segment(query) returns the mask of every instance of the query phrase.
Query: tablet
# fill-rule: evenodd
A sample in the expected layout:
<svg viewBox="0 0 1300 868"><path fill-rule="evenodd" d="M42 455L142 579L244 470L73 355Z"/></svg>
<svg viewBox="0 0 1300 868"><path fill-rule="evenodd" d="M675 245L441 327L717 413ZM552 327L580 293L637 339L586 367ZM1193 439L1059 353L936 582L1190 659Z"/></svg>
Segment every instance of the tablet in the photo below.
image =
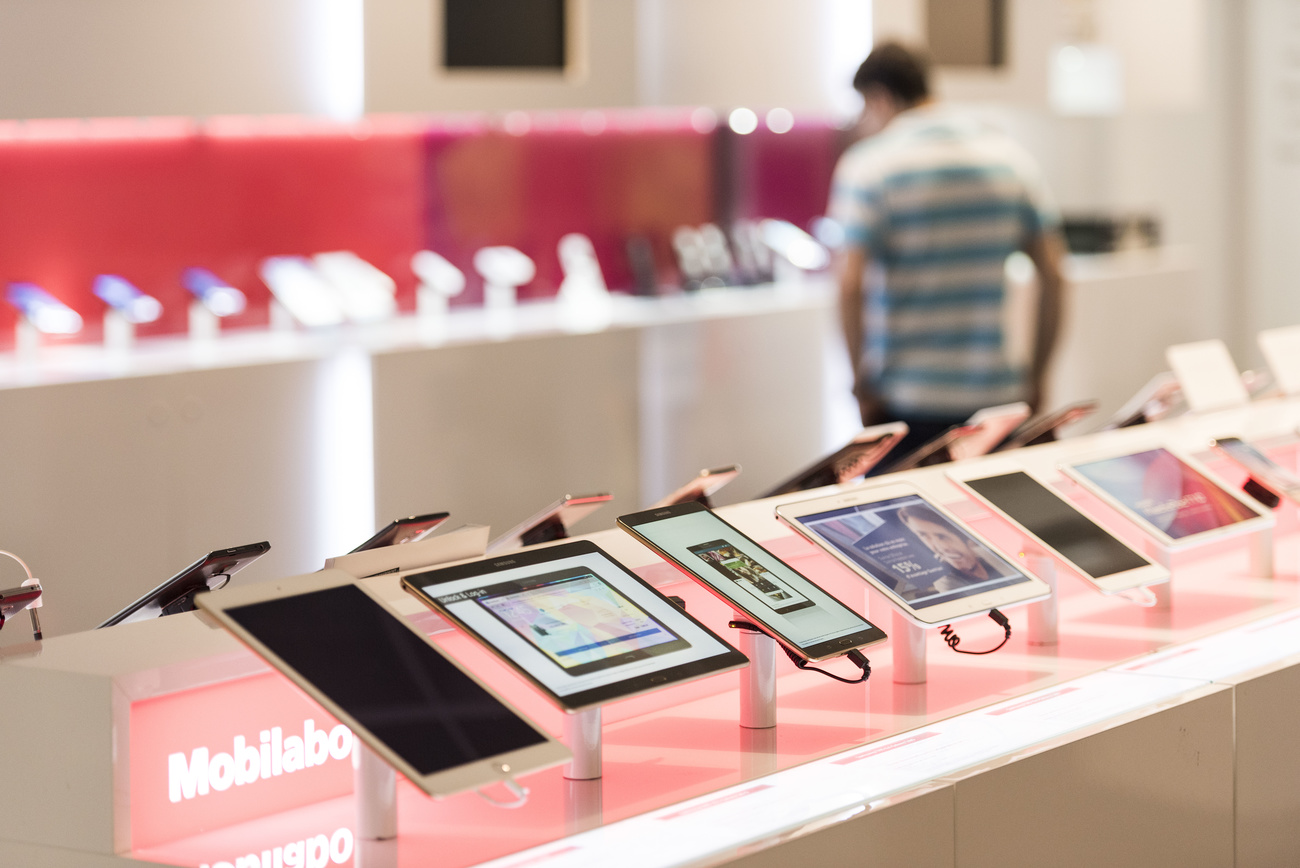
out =
<svg viewBox="0 0 1300 868"><path fill-rule="evenodd" d="M801 657L813 661L829 659L884 640L885 633L701 504L689 503L658 510L650 510L620 517L617 524Z"/></svg>
<svg viewBox="0 0 1300 868"><path fill-rule="evenodd" d="M196 603L330 712L377 754L429 795L440 796L512 778L569 760L571 752L448 657L386 603L341 570L326 571L199 596Z"/></svg>
<svg viewBox="0 0 1300 868"><path fill-rule="evenodd" d="M1064 561L1102 593L1111 594L1169 580L1169 571L1145 557L1111 534L1033 474L1020 469L997 470L986 465L948 473L950 477L995 512L1018 527L1047 550Z"/></svg>
<svg viewBox="0 0 1300 868"><path fill-rule="evenodd" d="M468 632L567 711L575 711L748 665L748 659L590 541L579 541L407 575L400 582L405 589Z"/></svg>
<svg viewBox="0 0 1300 868"><path fill-rule="evenodd" d="M997 552L992 545L910 485L898 483L857 489L847 493L782 505L776 509L776 516L856 572L899 607L902 614L921 626L948 623L952 620L1047 597L1050 587Z"/></svg>
<svg viewBox="0 0 1300 868"><path fill-rule="evenodd" d="M1163 546L1173 549L1195 545L1210 539L1258 530L1273 525L1273 517L1211 479L1207 474L1165 448L1160 447L1140 452L1077 462L1061 469L1126 515Z"/></svg>
<svg viewBox="0 0 1300 868"><path fill-rule="evenodd" d="M804 490L845 483L863 476L880 462L908 433L907 423L896 422L863 428L848 444L765 493L761 497L771 497Z"/></svg>

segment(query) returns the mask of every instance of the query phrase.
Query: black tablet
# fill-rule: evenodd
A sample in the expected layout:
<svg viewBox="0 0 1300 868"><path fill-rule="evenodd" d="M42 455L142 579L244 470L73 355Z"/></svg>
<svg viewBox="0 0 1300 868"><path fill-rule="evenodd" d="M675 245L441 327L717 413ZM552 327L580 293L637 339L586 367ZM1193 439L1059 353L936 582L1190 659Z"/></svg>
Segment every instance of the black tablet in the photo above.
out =
<svg viewBox="0 0 1300 868"><path fill-rule="evenodd" d="M582 540L403 576L402 587L464 629L567 710L574 711L744 666L749 661L740 653L590 541Z"/></svg>

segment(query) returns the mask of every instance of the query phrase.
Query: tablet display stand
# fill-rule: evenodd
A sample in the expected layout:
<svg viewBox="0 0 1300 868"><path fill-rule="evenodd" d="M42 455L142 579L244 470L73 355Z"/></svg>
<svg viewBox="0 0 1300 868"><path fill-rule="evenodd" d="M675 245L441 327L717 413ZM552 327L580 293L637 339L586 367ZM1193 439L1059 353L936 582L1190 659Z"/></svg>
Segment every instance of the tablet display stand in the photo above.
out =
<svg viewBox="0 0 1300 868"><path fill-rule="evenodd" d="M396 837L397 823L396 771L358 740L356 748L356 761L354 767L354 789L356 804L358 838L371 840L384 840Z"/></svg>
<svg viewBox="0 0 1300 868"><path fill-rule="evenodd" d="M739 725L746 729L769 729L776 726L776 667L777 645L775 639L765 633L738 627L739 635L738 649L750 660L750 665L741 671ZM736 618L744 622L749 616L736 611Z"/></svg>
<svg viewBox="0 0 1300 868"><path fill-rule="evenodd" d="M1028 606L1028 624L1027 641L1030 646L1057 646L1059 642L1058 572L1055 560L1047 554L1035 551L1029 546L1021 554L1025 557L1027 570L1049 585L1051 592L1048 598Z"/></svg>
<svg viewBox="0 0 1300 868"><path fill-rule="evenodd" d="M586 781L599 779L602 775L602 715L600 706L565 715L564 722L564 741L573 754L573 759L565 766L564 777L572 781Z"/></svg>
<svg viewBox="0 0 1300 868"><path fill-rule="evenodd" d="M1248 546L1249 557L1248 574L1253 577L1262 578L1274 578L1275 572L1274 565L1273 527L1265 527L1253 532L1249 535ZM1173 552L1168 548L1153 542L1149 550L1150 554L1171 573L1171 579L1161 584L1149 586L1156 599L1155 609L1166 610L1172 608L1172 594Z"/></svg>
<svg viewBox="0 0 1300 868"><path fill-rule="evenodd" d="M917 626L896 610L892 614L891 644L893 656L893 680L895 684L911 685L924 684L927 680L926 639L926 628Z"/></svg>
<svg viewBox="0 0 1300 868"><path fill-rule="evenodd" d="M603 782L599 778L590 780L565 779L564 804L566 835L572 835L591 830L603 825Z"/></svg>

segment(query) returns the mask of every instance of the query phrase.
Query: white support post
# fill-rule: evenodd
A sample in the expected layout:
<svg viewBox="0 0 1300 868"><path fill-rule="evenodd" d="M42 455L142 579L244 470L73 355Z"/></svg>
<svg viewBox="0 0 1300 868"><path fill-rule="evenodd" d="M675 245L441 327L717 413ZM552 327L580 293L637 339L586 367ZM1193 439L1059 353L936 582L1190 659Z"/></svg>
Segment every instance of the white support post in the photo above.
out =
<svg viewBox="0 0 1300 868"><path fill-rule="evenodd" d="M103 319L103 343L106 351L111 354L119 356L128 354L134 345L135 335L135 325L117 310L110 309L105 312Z"/></svg>
<svg viewBox="0 0 1300 868"><path fill-rule="evenodd" d="M740 671L740 705L739 726L748 729L768 729L776 726L776 641L764 633L743 629L739 629L739 650L750 659L750 666ZM737 618L743 619L747 617L737 612Z"/></svg>
<svg viewBox="0 0 1300 868"><path fill-rule="evenodd" d="M1028 644L1034 646L1057 646L1059 642L1058 575L1055 559L1045 554L1025 553L1029 571L1047 583L1051 590L1051 595L1046 599L1028 606Z"/></svg>
<svg viewBox="0 0 1300 868"><path fill-rule="evenodd" d="M1275 576L1273 534L1273 528L1268 527L1251 534L1250 549L1249 574L1254 577L1271 578Z"/></svg>
<svg viewBox="0 0 1300 868"><path fill-rule="evenodd" d="M357 760L354 770L354 785L357 816L358 837L367 840L384 840L397 837L397 821L396 772L389 764L374 754L365 744L357 743Z"/></svg>
<svg viewBox="0 0 1300 868"><path fill-rule="evenodd" d="M749 728L740 728L740 768L742 780L748 780L774 773L778 770L777 753L777 729L773 727L763 729Z"/></svg>
<svg viewBox="0 0 1300 868"><path fill-rule="evenodd" d="M1171 575L1170 580L1159 584L1148 586L1155 599L1155 604L1151 608L1157 611L1168 611L1172 609L1173 561L1172 553L1168 548L1160 547L1154 547L1150 552L1156 560L1169 571Z"/></svg>
<svg viewBox="0 0 1300 868"><path fill-rule="evenodd" d="M566 834L571 835L599 827L603 822L603 782L598 778L586 780L565 779L564 804Z"/></svg>
<svg viewBox="0 0 1300 868"><path fill-rule="evenodd" d="M914 624L895 610L892 615L892 624L891 645L893 656L893 679L895 684L924 684L927 680L926 643L926 629Z"/></svg>
<svg viewBox="0 0 1300 868"><path fill-rule="evenodd" d="M565 741L574 757L565 767L564 778L574 781L585 781L599 779L602 775L602 721L601 708L598 707L565 715Z"/></svg>

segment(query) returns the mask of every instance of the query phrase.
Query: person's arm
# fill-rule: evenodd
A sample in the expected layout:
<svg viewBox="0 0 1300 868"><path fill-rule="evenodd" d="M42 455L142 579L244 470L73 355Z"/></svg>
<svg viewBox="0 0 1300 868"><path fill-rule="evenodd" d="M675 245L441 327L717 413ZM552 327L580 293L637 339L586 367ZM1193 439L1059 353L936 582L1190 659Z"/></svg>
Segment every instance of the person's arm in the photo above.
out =
<svg viewBox="0 0 1300 868"><path fill-rule="evenodd" d="M1055 230L1035 235L1025 246L1024 251L1034 264L1038 275L1039 295L1031 369L1031 393L1029 402L1034 412L1039 412L1044 395L1047 370L1058 341L1064 309L1065 282L1062 269L1065 249L1060 235Z"/></svg>
<svg viewBox="0 0 1300 868"><path fill-rule="evenodd" d="M864 336L863 322L864 314L864 275L870 259L863 248L850 244L838 253L837 270L839 293L839 315L851 369L855 376L854 394L858 398L863 424L868 426L883 417L884 409L879 397L874 392L868 379L860 376L861 355Z"/></svg>

